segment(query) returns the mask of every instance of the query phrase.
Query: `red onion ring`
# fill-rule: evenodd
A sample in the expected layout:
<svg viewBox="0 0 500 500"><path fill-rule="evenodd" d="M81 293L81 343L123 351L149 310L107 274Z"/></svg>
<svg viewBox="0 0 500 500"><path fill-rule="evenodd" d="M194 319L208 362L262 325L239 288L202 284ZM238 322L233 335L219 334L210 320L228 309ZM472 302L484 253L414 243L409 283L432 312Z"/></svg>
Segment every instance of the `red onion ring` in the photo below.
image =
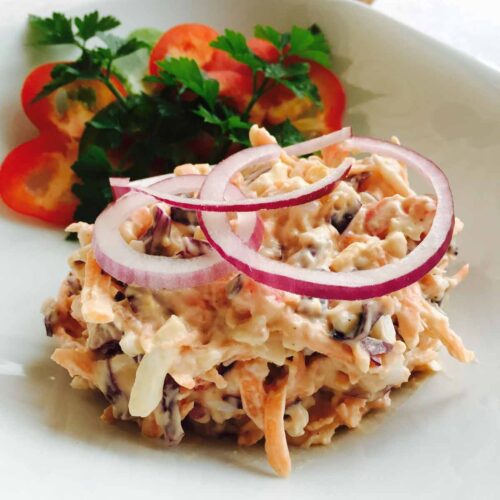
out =
<svg viewBox="0 0 500 500"><path fill-rule="evenodd" d="M148 183L137 181L128 184L131 190L151 196L170 205L185 209L208 211L238 212L255 211L262 209L275 209L300 205L312 201L325 195L332 191L339 181L348 174L352 162L349 158L343 162L332 174L307 187L290 192L262 198L233 201L227 200L216 200L187 199L174 194L159 192ZM330 145L336 144L343 141L351 136L351 129L348 127L327 135L284 148L285 153L302 155L311 153ZM224 170L218 165L214 166L210 174L222 183L227 183L236 173L252 164L252 157L255 148L249 148L239 153L240 163L222 163ZM271 160L278 157L283 151L277 144L267 145L268 155L259 160L259 163ZM125 192L127 183L121 179L111 178L110 182L114 191L120 196ZM227 165L232 165L229 171ZM177 180L183 177L178 175Z"/></svg>
<svg viewBox="0 0 500 500"><path fill-rule="evenodd" d="M131 188L136 186L139 187L148 187L153 185L159 182L176 176L171 173L169 174L164 174L146 178L133 181L130 181L130 177L110 177L109 180L113 195L115 201L122 196L126 194L132 190Z"/></svg>
<svg viewBox="0 0 500 500"><path fill-rule="evenodd" d="M250 249L231 230L228 219L224 213L210 212L200 212L199 217L200 225L213 248L225 259L240 271L257 281L275 288L302 295L329 299L348 300L359 300L382 296L405 287L419 280L437 264L445 253L452 238L454 222L453 199L446 176L434 163L415 152L394 144L369 138L354 137L346 142L344 147L395 158L429 179L437 195L437 208L429 233L412 252L396 263L392 263L379 268L352 272L332 272L306 269L271 260ZM238 164L240 169L263 160L269 156L269 146L263 146L254 149L252 156L239 152L223 161L219 166L220 170L233 171ZM200 199L222 200L229 178L224 183L216 176L208 174L199 194Z"/></svg>
<svg viewBox="0 0 500 500"><path fill-rule="evenodd" d="M93 246L97 262L103 270L115 278L126 283L151 288L165 288L174 289L197 286L211 282L233 272L232 266L221 258L211 249L203 255L189 259L181 259L143 254L135 250L126 243L120 235L119 228L129 215L139 208L152 203L156 203L156 199L146 195L135 193L129 193L112 204L100 214L94 225ZM263 234L263 226L255 212L246 214L238 214L238 235L253 248L259 248ZM205 177L200 175L187 175L167 179L154 185L160 191L182 193L192 193L200 189ZM233 198L244 196L234 185L228 185L227 195ZM182 178L182 186L177 182L171 182Z"/></svg>
<svg viewBox="0 0 500 500"><path fill-rule="evenodd" d="M302 156L314 153L332 145L340 143L350 138L352 135L351 127L345 127L341 129L322 136L299 143L285 147L284 150L287 154L294 156Z"/></svg>

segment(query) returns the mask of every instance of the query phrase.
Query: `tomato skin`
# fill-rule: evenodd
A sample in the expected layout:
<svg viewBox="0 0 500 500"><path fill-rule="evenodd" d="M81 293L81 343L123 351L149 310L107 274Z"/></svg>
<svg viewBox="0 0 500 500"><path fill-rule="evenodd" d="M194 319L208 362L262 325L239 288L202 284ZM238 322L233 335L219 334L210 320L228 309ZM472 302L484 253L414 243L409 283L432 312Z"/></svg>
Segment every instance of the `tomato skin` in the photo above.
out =
<svg viewBox="0 0 500 500"><path fill-rule="evenodd" d="M252 73L250 68L246 65L237 61L230 56L227 52L217 49L215 49L212 57L210 61L206 63L203 69L208 72L213 71L233 71L241 73L251 77Z"/></svg>
<svg viewBox="0 0 500 500"><path fill-rule="evenodd" d="M71 186L77 179L70 167L77 158L77 144L55 132L44 132L39 136L18 146L10 152L4 160L0 169L0 194L6 204L12 209L23 214L36 217L47 222L58 225L65 225L71 222L78 201L71 191Z"/></svg>
<svg viewBox="0 0 500 500"><path fill-rule="evenodd" d="M318 89L324 107L326 131L333 131L342 128L342 120L346 105L346 98L344 90L341 83L335 74L331 71L315 62L309 61L310 67L310 75L311 79Z"/></svg>
<svg viewBox="0 0 500 500"><path fill-rule="evenodd" d="M251 76L236 71L224 70L218 71L207 71L207 76L217 80L219 84L219 95L225 99L233 108L242 113L251 97L252 89L252 80Z"/></svg>
<svg viewBox="0 0 500 500"><path fill-rule="evenodd" d="M182 57L187 57L195 60L202 69L210 62L216 50L208 44L218 36L218 32L206 25L193 23L186 23L177 25L165 32L152 49L149 62L149 71L151 75L158 75L158 69L157 62L164 60L168 55L175 58Z"/></svg>
<svg viewBox="0 0 500 500"><path fill-rule="evenodd" d="M256 55L265 61L271 63L278 63L280 55L278 49L272 44L266 40L261 39L257 38L252 38L248 40L247 44L254 53Z"/></svg>
<svg viewBox="0 0 500 500"><path fill-rule="evenodd" d="M78 80L69 84L38 101L33 102L34 98L51 79L51 72L58 63L48 63L40 66L31 71L24 81L21 93L22 105L25 113L33 124L41 131L47 130L60 132L70 137L77 138L81 136L86 122L92 118L96 112L105 107L116 99L112 92L102 82L95 80ZM90 88L94 90L95 98L95 105L90 109L79 101L66 99L67 108L62 112L58 110L58 93L62 90L69 92L75 91L82 88ZM110 81L122 95L126 96L126 91L120 81L111 75Z"/></svg>

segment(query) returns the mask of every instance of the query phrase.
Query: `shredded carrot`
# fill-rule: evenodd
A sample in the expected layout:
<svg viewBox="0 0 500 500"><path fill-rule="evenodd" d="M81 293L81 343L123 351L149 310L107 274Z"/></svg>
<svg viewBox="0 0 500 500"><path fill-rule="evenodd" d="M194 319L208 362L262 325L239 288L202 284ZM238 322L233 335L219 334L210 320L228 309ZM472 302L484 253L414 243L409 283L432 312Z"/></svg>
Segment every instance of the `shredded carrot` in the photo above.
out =
<svg viewBox="0 0 500 500"><path fill-rule="evenodd" d="M268 390L264 408L264 424L265 446L266 453L270 464L278 475L284 477L288 476L291 470L291 462L286 437L284 422L284 414L286 402L286 387L288 376L279 381L275 386Z"/></svg>
<svg viewBox="0 0 500 500"><path fill-rule="evenodd" d="M444 345L448 351L453 357L462 362L469 362L473 361L475 357L473 352L465 348L461 339L449 326L449 321L447 317L425 301L423 301L424 311L422 314L426 325L426 333L429 333L433 337L439 339Z"/></svg>
<svg viewBox="0 0 500 500"><path fill-rule="evenodd" d="M100 417L100 419L104 422L109 423L113 423L115 420L113 413L113 406L109 404L104 410Z"/></svg>
<svg viewBox="0 0 500 500"><path fill-rule="evenodd" d="M107 323L114 320L112 295L110 291L111 283L111 277L103 273L95 259L93 251L89 250L86 260L85 269L85 278L81 294L82 306L82 316L86 322L95 323Z"/></svg>
<svg viewBox="0 0 500 500"><path fill-rule="evenodd" d="M91 380L94 372L95 362L93 355L88 351L75 350L71 348L58 348L53 352L51 359L68 371L71 377L77 376L77 375L87 380Z"/></svg>
<svg viewBox="0 0 500 500"><path fill-rule="evenodd" d="M257 376L255 368L264 361L249 361L247 362L238 362L237 367L239 378L239 384L240 392L243 408L249 417L260 430L264 429L264 407L266 396L263 385L264 378Z"/></svg>
<svg viewBox="0 0 500 500"><path fill-rule="evenodd" d="M156 421L154 414L153 413L142 419L141 424L141 431L144 435L148 437L157 438L162 436L162 430Z"/></svg>

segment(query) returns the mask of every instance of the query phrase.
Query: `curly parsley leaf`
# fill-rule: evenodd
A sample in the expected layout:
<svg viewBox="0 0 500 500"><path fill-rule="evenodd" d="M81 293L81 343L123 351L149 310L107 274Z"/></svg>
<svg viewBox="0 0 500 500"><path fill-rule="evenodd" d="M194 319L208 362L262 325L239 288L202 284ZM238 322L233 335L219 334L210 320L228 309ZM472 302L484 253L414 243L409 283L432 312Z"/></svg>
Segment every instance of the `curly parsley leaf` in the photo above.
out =
<svg viewBox="0 0 500 500"><path fill-rule="evenodd" d="M43 18L33 15L29 15L29 23L32 30L34 40L36 44L43 45L48 45L71 44L75 43L75 39L72 28L72 20L61 13L54 12L51 17Z"/></svg>
<svg viewBox="0 0 500 500"><path fill-rule="evenodd" d="M113 169L109 161L105 150L98 146L92 145L87 148L85 152L80 153L78 160L72 166L73 171L78 175L80 182L72 185L72 192L79 198L80 202L75 212L74 219L86 222L93 222L97 216L107 205L112 199L112 192L109 183L109 178L113 173Z"/></svg>
<svg viewBox="0 0 500 500"><path fill-rule="evenodd" d="M301 28L297 26L293 26L290 35L290 49L288 54L296 56L316 62L326 67L331 67L330 54L330 49L325 37L321 31Z"/></svg>
<svg viewBox="0 0 500 500"><path fill-rule="evenodd" d="M100 80L106 85L120 103L125 106L124 100L110 78L114 60L133 54L140 49L150 47L147 42L133 38L123 39L107 32L121 24L114 16L100 16L96 10L81 17L71 18L59 13L53 13L51 17L43 18L36 16L30 16L30 22L36 43L44 45L51 44L72 44L81 50L81 56L74 62L58 64L51 73L52 79L35 98L35 101L76 80ZM96 36L106 45L90 48L86 47L86 42Z"/></svg>
<svg viewBox="0 0 500 500"><path fill-rule="evenodd" d="M284 147L306 140L305 139L304 135L291 123L289 119L286 120L276 125L268 127L270 134L274 136L279 144Z"/></svg>
<svg viewBox="0 0 500 500"><path fill-rule="evenodd" d="M189 89L203 99L212 110L217 100L219 89L218 81L205 77L195 60L184 57L180 58L168 58L164 61L158 63L160 70L160 77L162 77L167 85L171 85L177 82L182 85L180 92L183 93L185 89Z"/></svg>
<svg viewBox="0 0 500 500"><path fill-rule="evenodd" d="M225 106L221 106L221 112L218 114L212 111L203 106L201 106L194 112L203 118L205 123L213 125L219 128L221 135L226 137L235 143L249 146L248 132L252 124L247 121L245 121L236 113Z"/></svg>
<svg viewBox="0 0 500 500"><path fill-rule="evenodd" d="M105 43L107 48L109 51L104 59L112 59L112 60L127 56L137 51L142 48L148 48L149 46L147 43L134 38L124 39L113 34L101 32L97 32L96 36Z"/></svg>
<svg viewBox="0 0 500 500"><path fill-rule="evenodd" d="M248 46L244 34L232 30L226 29L223 34L209 44L213 47L222 50L228 53L231 57L237 61L247 65L254 71L262 70L267 63L253 53Z"/></svg>
<svg viewBox="0 0 500 500"><path fill-rule="evenodd" d="M95 36L100 32L105 32L117 27L121 24L114 16L108 16L100 17L98 11L95 11L85 15L81 18L77 17L73 20L77 29L77 34L84 42Z"/></svg>
<svg viewBox="0 0 500 500"><path fill-rule="evenodd" d="M280 33L276 30L270 26L256 25L254 32L255 37L261 39L265 40L269 42L273 45L280 50L283 50L288 43L289 43L290 37L289 33Z"/></svg>

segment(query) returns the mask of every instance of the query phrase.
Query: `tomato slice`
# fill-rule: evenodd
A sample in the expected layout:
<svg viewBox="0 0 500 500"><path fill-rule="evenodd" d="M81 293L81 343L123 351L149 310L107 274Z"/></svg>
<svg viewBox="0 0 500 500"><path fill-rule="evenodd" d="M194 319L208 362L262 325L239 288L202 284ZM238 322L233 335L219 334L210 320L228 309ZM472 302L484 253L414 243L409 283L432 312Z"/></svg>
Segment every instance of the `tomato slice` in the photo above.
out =
<svg viewBox="0 0 500 500"><path fill-rule="evenodd" d="M340 81L336 75L331 71L317 63L309 61L310 67L310 75L311 79L318 89L324 109L324 114L325 132L336 130L342 128L342 120L346 105L346 98L344 90Z"/></svg>
<svg viewBox="0 0 500 500"><path fill-rule="evenodd" d="M213 71L233 71L241 73L246 75L251 76L251 69L246 65L237 61L230 56L227 52L215 48L212 58L204 65L203 69L208 72Z"/></svg>
<svg viewBox="0 0 500 500"><path fill-rule="evenodd" d="M228 104L239 112L243 112L251 96L252 90L252 80L251 76L240 72L227 70L221 70L219 71L207 71L207 76L217 80L219 84L219 94Z"/></svg>
<svg viewBox="0 0 500 500"><path fill-rule="evenodd" d="M257 103L251 112L251 121L260 124L276 125L288 119L307 137L317 136L341 128L343 115L346 103L344 91L340 82L334 73L320 65L307 60L310 65L310 78L317 87L322 103L322 110L309 99L296 97L291 90L281 85L276 87L265 94ZM290 63L294 61L291 57Z"/></svg>
<svg viewBox="0 0 500 500"><path fill-rule="evenodd" d="M266 40L261 39L257 38L252 38L248 40L247 44L254 53L256 55L265 61L270 63L274 63L278 62L279 58L279 52L277 48L272 44Z"/></svg>
<svg viewBox="0 0 500 500"><path fill-rule="evenodd" d="M99 110L105 107L116 99L112 92L102 82L94 80L79 80L71 83L57 90L39 101L33 102L34 98L51 79L51 71L58 63L48 63L37 67L28 75L24 82L21 93L21 97L23 108L27 116L40 131L47 130L56 130L70 137L77 138L81 136L86 122L90 120ZM122 95L126 95L126 91L121 82L112 76L111 80L113 84ZM86 95L87 99L82 98Z"/></svg>
<svg viewBox="0 0 500 500"><path fill-rule="evenodd" d="M218 36L217 31L207 25L192 23L188 23L175 26L164 33L153 48L151 52L149 63L149 70L151 75L158 75L158 69L157 62L163 60L168 56L176 58L183 57L194 59L201 68L204 68L211 60L216 50L208 44Z"/></svg>
<svg viewBox="0 0 500 500"><path fill-rule="evenodd" d="M51 132L45 132L36 138L20 145L11 151L4 160L0 170L0 194L6 204L15 211L58 225L65 225L71 222L78 201L71 191L71 187L77 178L71 167L77 157L77 144L57 133Z"/></svg>

